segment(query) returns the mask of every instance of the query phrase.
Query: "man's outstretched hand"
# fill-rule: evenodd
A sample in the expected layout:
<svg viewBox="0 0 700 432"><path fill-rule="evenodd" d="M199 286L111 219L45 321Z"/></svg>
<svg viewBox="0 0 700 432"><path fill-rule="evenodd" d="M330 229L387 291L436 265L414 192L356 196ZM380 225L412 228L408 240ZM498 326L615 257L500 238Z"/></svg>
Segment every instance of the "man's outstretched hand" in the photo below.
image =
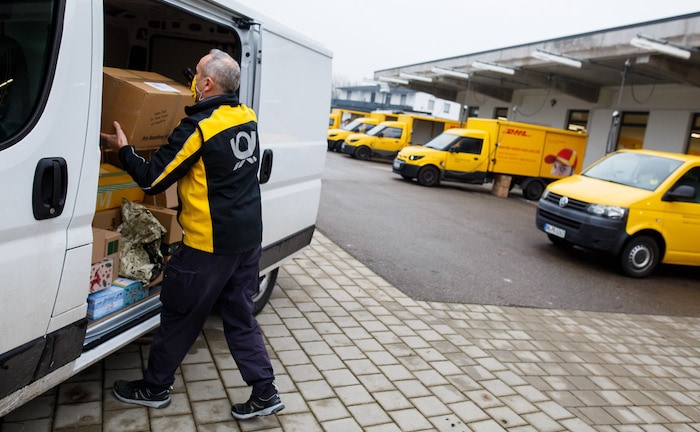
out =
<svg viewBox="0 0 700 432"><path fill-rule="evenodd" d="M100 133L100 137L105 140L111 150L118 152L123 146L128 146L128 142L125 134L120 126L119 122L115 121L113 123L115 131L114 135L102 132Z"/></svg>

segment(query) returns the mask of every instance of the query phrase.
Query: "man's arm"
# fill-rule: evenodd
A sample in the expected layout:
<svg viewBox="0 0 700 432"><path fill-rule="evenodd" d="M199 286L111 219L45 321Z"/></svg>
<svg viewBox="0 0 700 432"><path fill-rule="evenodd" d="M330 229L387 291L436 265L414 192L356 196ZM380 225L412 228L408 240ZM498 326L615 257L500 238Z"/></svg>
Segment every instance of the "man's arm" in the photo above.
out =
<svg viewBox="0 0 700 432"><path fill-rule="evenodd" d="M106 141L110 149L116 151L125 169L136 182L147 194L152 195L162 192L184 175L190 167L198 158L198 153L192 154L184 154L184 144L192 139L198 140L197 145L187 147L199 149L201 145L201 136L198 132L196 125L191 122L182 121L179 126L175 129L168 139L168 143L157 150L148 161L136 152L135 148L129 145L126 137L119 123L114 121L115 134L100 133L101 137Z"/></svg>

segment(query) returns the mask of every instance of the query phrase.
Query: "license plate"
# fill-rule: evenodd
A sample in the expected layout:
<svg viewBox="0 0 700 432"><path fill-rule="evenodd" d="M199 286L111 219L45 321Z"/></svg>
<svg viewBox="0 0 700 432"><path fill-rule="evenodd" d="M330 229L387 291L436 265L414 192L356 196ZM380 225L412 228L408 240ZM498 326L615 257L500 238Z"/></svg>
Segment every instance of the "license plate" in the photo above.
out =
<svg viewBox="0 0 700 432"><path fill-rule="evenodd" d="M545 224L544 227L544 231L549 234L551 234L557 237L561 238L565 238L566 234L566 230L560 228L549 224Z"/></svg>

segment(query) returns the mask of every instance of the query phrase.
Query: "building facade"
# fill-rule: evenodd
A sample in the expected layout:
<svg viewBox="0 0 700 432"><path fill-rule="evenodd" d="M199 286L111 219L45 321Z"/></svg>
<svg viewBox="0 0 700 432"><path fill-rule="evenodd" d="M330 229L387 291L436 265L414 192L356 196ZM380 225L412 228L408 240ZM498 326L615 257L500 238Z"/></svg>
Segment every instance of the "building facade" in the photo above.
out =
<svg viewBox="0 0 700 432"><path fill-rule="evenodd" d="M588 132L588 144L583 166L589 165L610 151L623 148L642 148L700 155L700 22L700 13L686 15L582 34L377 71L373 79L391 82L400 87L427 93L459 103L471 117L504 118L509 120ZM404 78L411 76L419 78L414 80Z"/></svg>

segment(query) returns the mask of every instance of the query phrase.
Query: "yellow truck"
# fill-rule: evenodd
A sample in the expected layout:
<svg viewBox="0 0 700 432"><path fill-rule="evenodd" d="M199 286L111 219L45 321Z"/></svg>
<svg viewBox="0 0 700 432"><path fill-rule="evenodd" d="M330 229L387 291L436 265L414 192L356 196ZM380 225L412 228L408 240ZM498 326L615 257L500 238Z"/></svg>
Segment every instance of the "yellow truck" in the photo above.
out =
<svg viewBox="0 0 700 432"><path fill-rule="evenodd" d="M660 263L693 266L700 266L700 156L641 150L622 150L608 155L594 164L581 174L554 182L548 186L538 204L536 224L555 245L567 247L576 246L607 253L617 258L622 272L631 277L644 277L652 273Z"/></svg>
<svg viewBox="0 0 700 432"><path fill-rule="evenodd" d="M468 118L466 127L448 130L424 145L407 147L400 151L393 163L393 172L407 179L416 179L422 186L438 186L441 180L477 184L493 182L496 175L510 176L510 187L521 185L525 199L538 200L547 184L554 180L580 172L586 146L587 134L536 125L491 119Z"/></svg>
<svg viewBox="0 0 700 432"><path fill-rule="evenodd" d="M424 144L436 136L449 129L458 127L462 124L458 121L424 115L408 114L400 114L396 121L384 121L365 134L350 134L341 146L342 152L361 160L367 160L373 157L388 158L394 158L400 150L407 146Z"/></svg>
<svg viewBox="0 0 700 432"><path fill-rule="evenodd" d="M365 111L353 110L347 109L333 108L329 114L328 129L336 129L340 128L355 119L361 117L366 117L369 113Z"/></svg>
<svg viewBox="0 0 700 432"><path fill-rule="evenodd" d="M340 128L329 129L327 136L328 151L333 151L340 152L343 143L350 134L357 133L366 133L375 126L381 122L391 120L396 120L399 114L389 111L374 111L366 114L366 117L360 117L356 118L346 125Z"/></svg>

